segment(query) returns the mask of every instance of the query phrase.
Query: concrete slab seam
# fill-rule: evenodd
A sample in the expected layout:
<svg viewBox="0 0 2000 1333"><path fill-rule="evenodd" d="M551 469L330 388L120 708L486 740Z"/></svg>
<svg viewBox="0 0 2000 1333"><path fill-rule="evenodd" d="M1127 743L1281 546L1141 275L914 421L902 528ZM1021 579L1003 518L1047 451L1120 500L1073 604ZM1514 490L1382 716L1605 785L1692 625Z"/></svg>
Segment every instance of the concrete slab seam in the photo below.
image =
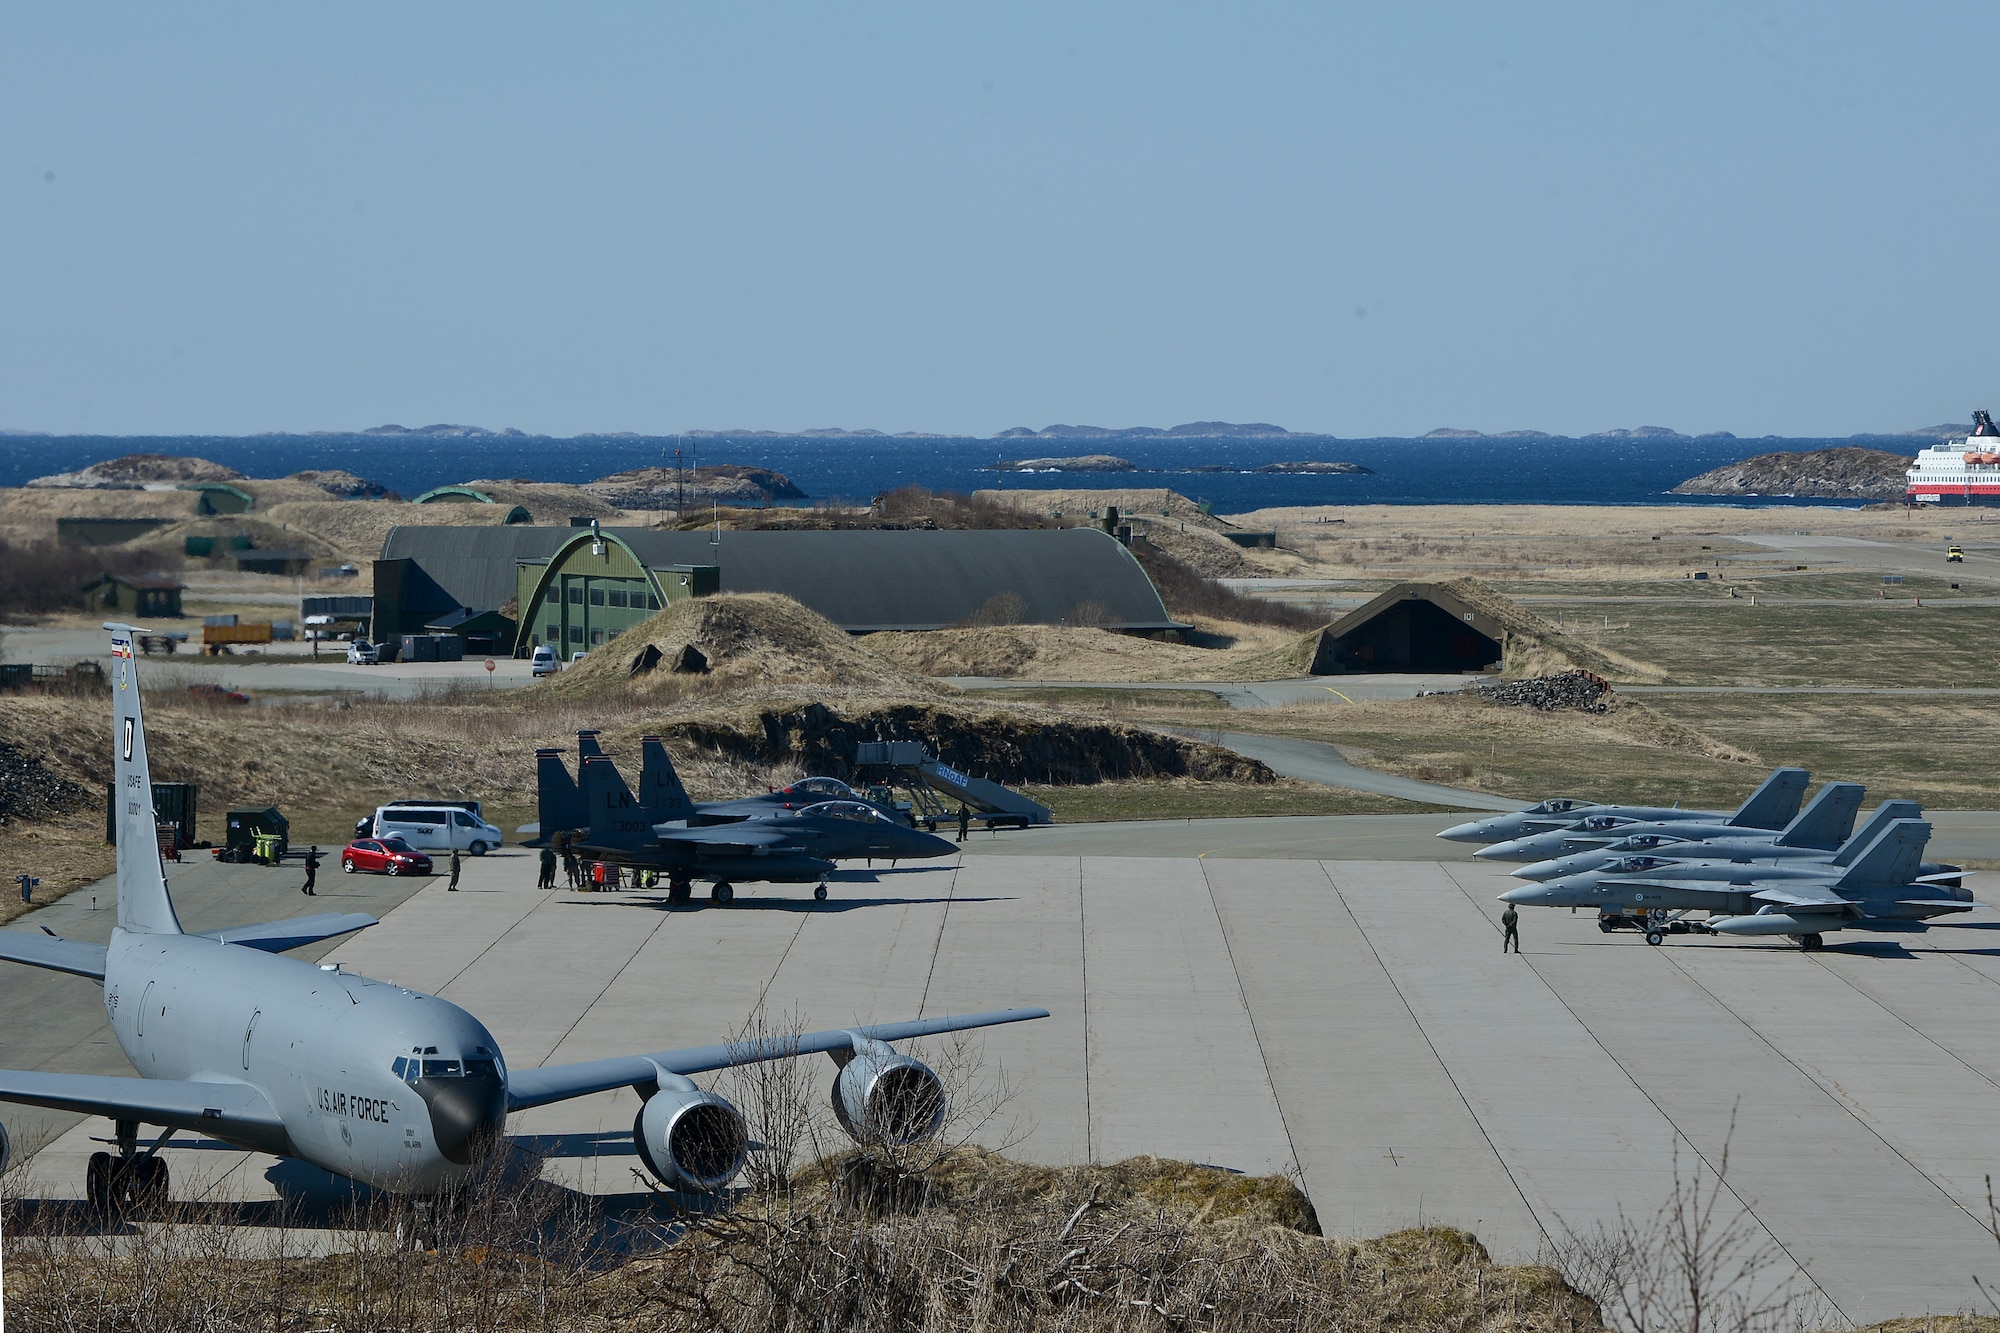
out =
<svg viewBox="0 0 2000 1333"><path fill-rule="evenodd" d="M956 882L963 867L962 854L952 868L943 910L940 914L937 934L933 942L930 964L926 972L925 982L918 1006L916 1017L924 1017L928 1011L928 993L935 975L937 960L942 948L944 936L956 890Z"/></svg>
<svg viewBox="0 0 2000 1333"><path fill-rule="evenodd" d="M770 987L774 984L786 961L802 934L805 925L811 918L811 913L800 913L793 935L760 986L758 992L758 1008L762 1009L766 1003Z"/></svg>
<svg viewBox="0 0 2000 1333"><path fill-rule="evenodd" d="M1554 998L1590 1038L1633 1087L1672 1129L1675 1138L1692 1152L1698 1161L1714 1175L1718 1183L1727 1190L1746 1216L1751 1218L1813 1289L1843 1321L1853 1322L1847 1314L1823 1287L1815 1276L1798 1260L1784 1240L1777 1233L1736 1190L1723 1173L1679 1126L1672 1116L1637 1078L1615 1052L1611 1050L1561 993L1533 963L1529 962L1528 967ZM1484 911L1469 889L1446 867L1441 866L1448 879L1460 890L1474 910L1484 915ZM1687 978L1741 1024L1742 1018L1691 977ZM1817 1081L1812 1081L1814 1087L1819 1087ZM1679 969L1686 975L1686 969ZM1767 1048L1771 1044L1765 1041Z"/></svg>
<svg viewBox="0 0 2000 1333"><path fill-rule="evenodd" d="M638 959L652 939L664 925L667 918L666 914L661 914L656 920L654 925L628 955L627 959L607 977L597 993L577 1013L574 1019L549 1047L545 1060L552 1057L574 1033L622 975Z"/></svg>
<svg viewBox="0 0 2000 1333"><path fill-rule="evenodd" d="M1423 1037L1431 1056L1461 1102L1470 1120L1478 1129L1496 1163L1514 1188L1525 1212L1542 1236L1544 1244L1553 1245L1540 1217L1505 1157L1498 1149L1490 1133L1448 1064L1437 1050L1435 1043L1393 973L1383 961L1374 941L1352 908L1325 861L1321 860L1317 864L1360 938L1405 1009L1412 1024Z"/></svg>
<svg viewBox="0 0 2000 1333"><path fill-rule="evenodd" d="M1084 1099L1085 1159L1091 1163L1097 1162L1094 1141L1094 1122L1091 1103L1090 1021L1089 1004L1087 908L1086 904L1083 857L1076 860L1079 928L1079 989L1082 1007L1082 1056Z"/></svg>
<svg viewBox="0 0 2000 1333"><path fill-rule="evenodd" d="M1917 1027L1901 1014L1841 973L1828 966L1822 958L1815 956L1809 959L1833 978L1926 1043L1982 1081L2000 1090L2000 1081L1974 1066L1957 1053ZM1942 951L1933 949L1932 952L1943 956Z"/></svg>
<svg viewBox="0 0 2000 1333"><path fill-rule="evenodd" d="M547 898L535 902L524 912L508 925L507 929L493 939L431 993L443 998L446 990L503 941L509 937L520 925L547 905Z"/></svg>
<svg viewBox="0 0 2000 1333"><path fill-rule="evenodd" d="M1227 925L1223 918L1206 864L1198 859L1197 866L1202 875L1225 949L1225 955L1238 988L1239 999L1256 1045L1267 1086L1285 1134L1296 1183L1304 1193L1304 1172L1295 1137L1271 1071L1270 1060L1237 964Z"/></svg>
<svg viewBox="0 0 2000 1333"><path fill-rule="evenodd" d="M1736 1010L1707 987L1676 959L1669 956L1669 962L1694 986L1757 1038L1762 1044L1823 1096L1938 1192L1946 1200L1983 1230L1989 1230L1987 1221L1978 1217L1939 1182L1858 1113L1853 1106L1834 1094L1824 1083L1782 1050L1754 1025L1747 1022Z"/></svg>

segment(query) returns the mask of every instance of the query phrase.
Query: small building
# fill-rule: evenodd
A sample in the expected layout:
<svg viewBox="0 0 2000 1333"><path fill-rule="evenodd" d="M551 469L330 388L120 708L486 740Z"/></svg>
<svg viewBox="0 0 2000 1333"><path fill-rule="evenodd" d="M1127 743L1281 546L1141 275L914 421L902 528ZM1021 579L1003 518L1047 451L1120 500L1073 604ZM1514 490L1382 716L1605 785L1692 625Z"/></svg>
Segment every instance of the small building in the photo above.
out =
<svg viewBox="0 0 2000 1333"><path fill-rule="evenodd" d="M171 578L160 575L105 574L83 588L85 610L92 614L114 610L136 618L180 618L183 614L181 601L184 585Z"/></svg>
<svg viewBox="0 0 2000 1333"><path fill-rule="evenodd" d="M255 497L251 492L226 483L216 482L200 482L181 485L180 490L197 492L197 513L204 516L233 515L249 512L255 506Z"/></svg>
<svg viewBox="0 0 2000 1333"><path fill-rule="evenodd" d="M304 573L313 564L315 557L306 552L284 550L251 548L232 551L232 557L239 572L296 576Z"/></svg>
<svg viewBox="0 0 2000 1333"><path fill-rule="evenodd" d="M1404 583L1389 590L1343 616L1322 630L1309 672L1315 676L1348 672L1421 673L1477 671L1501 662L1509 631L1497 612L1442 584Z"/></svg>
<svg viewBox="0 0 2000 1333"><path fill-rule="evenodd" d="M461 645L461 654L512 655L518 627L513 619L496 610L476 611L469 608L459 608L426 623L425 632L435 635L449 634L458 638Z"/></svg>

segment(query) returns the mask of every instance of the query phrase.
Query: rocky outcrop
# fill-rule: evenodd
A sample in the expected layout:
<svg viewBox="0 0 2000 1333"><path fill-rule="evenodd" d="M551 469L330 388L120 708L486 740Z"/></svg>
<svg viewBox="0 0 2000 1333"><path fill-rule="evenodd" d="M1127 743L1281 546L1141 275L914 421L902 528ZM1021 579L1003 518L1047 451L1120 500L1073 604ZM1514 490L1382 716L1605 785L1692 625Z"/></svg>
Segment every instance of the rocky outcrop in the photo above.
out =
<svg viewBox="0 0 2000 1333"><path fill-rule="evenodd" d="M1056 472L1111 473L1134 472L1137 466L1129 460L1102 454L1059 458L1048 458L1013 460L997 460L981 470L1007 472Z"/></svg>
<svg viewBox="0 0 2000 1333"><path fill-rule="evenodd" d="M1718 496L1747 495L1874 500L1889 500L1902 496L1907 488L1907 471L1915 461L1910 456L1854 446L1804 452L1780 452L1756 456L1697 476L1674 488L1674 494Z"/></svg>
<svg viewBox="0 0 2000 1333"><path fill-rule="evenodd" d="M380 499L390 495L387 487L344 470L305 470L291 474L286 479L317 487L338 499Z"/></svg>
<svg viewBox="0 0 2000 1333"><path fill-rule="evenodd" d="M28 487L131 490L146 489L172 489L180 484L203 482L230 482L243 479L243 473L202 458L153 454L134 454L94 464L74 472L51 475L33 479L26 483Z"/></svg>
<svg viewBox="0 0 2000 1333"><path fill-rule="evenodd" d="M1256 473L1275 474L1331 474L1354 475L1372 474L1372 469L1350 461L1329 461L1303 460L1270 463L1253 469Z"/></svg>

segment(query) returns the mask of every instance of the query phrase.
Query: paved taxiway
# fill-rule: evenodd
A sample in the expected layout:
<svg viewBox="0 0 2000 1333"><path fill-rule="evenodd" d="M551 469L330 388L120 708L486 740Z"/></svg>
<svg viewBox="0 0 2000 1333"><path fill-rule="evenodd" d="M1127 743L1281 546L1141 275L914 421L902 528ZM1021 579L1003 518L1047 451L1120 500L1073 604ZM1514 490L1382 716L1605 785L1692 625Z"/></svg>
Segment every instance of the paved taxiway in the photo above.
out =
<svg viewBox="0 0 2000 1333"><path fill-rule="evenodd" d="M384 920L328 955L358 971L444 994L486 1020L517 1067L709 1041L727 1035L758 1002L817 1027L1015 1004L1043 1004L1053 1018L986 1033L979 1044L1019 1092L985 1140L1018 1134L1017 1154L1049 1162L1158 1153L1256 1172L1298 1168L1327 1229L1372 1234L1425 1219L1470 1227L1503 1259L1532 1258L1560 1228L1652 1210L1681 1170L1731 1150L1729 1183L1760 1226L1849 1320L1958 1309L1977 1300L1969 1275L1994 1267L1982 1179L2000 1160L2000 913L1983 910L1922 936L1835 938L1823 954L1758 943L1681 938L1654 950L1632 935L1601 936L1588 914L1525 912L1526 955L1502 956L1495 917L1506 868L1473 862L1042 855L1030 837L980 838L959 862L843 877L826 905L750 889L733 909L667 909L658 895L536 892L533 857L516 852L467 863L461 894L430 880ZM596 1192L632 1192L634 1095L619 1091L519 1116L511 1129L551 1155L551 1174ZM253 1198L302 1184L299 1170L226 1149L170 1146L177 1194ZM84 1122L38 1155L29 1186L74 1198L98 1122ZM53 976L43 1005L97 1009L93 983ZM269 872L268 907L297 910L291 872ZM1164 825L1125 827L1125 844L1160 848ZM0 1036L0 1062L22 1062L20 1024ZM1270 831L1317 820L1242 820Z"/></svg>

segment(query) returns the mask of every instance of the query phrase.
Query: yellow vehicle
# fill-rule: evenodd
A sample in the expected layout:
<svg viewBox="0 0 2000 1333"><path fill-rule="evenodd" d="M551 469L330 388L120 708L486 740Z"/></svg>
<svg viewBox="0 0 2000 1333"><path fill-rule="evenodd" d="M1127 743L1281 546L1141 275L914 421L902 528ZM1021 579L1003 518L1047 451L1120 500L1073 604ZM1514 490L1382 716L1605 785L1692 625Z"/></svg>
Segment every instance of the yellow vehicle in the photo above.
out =
<svg viewBox="0 0 2000 1333"><path fill-rule="evenodd" d="M1946 556L1947 562L1963 562L1964 554L1961 546L1957 544L1948 545Z"/></svg>

